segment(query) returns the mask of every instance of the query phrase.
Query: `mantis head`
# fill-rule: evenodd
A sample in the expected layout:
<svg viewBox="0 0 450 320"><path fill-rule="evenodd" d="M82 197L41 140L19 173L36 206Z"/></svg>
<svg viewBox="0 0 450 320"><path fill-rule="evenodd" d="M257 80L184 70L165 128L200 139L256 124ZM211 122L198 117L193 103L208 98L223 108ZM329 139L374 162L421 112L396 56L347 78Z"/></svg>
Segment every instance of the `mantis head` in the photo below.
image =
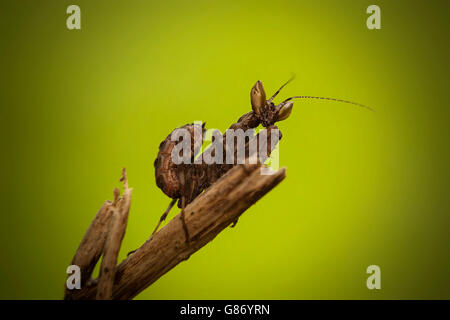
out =
<svg viewBox="0 0 450 320"><path fill-rule="evenodd" d="M320 99L329 100L351 104L359 106L373 111L370 107L354 102L340 99L314 96L294 96L287 99L276 106L273 102L274 98L277 96L281 89L294 79L292 76L288 81L281 86L270 99L266 100L266 96L264 88L261 81L258 80L252 88L250 93L252 109L255 114L263 126L266 127L273 125L275 122L284 120L288 118L292 112L293 104L292 99Z"/></svg>

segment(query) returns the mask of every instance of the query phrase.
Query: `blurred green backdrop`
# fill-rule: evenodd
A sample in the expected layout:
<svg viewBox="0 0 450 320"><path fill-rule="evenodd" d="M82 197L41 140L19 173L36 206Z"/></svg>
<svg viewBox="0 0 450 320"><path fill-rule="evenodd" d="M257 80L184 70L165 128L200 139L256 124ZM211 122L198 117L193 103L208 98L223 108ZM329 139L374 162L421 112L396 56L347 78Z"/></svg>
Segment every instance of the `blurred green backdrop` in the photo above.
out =
<svg viewBox="0 0 450 320"><path fill-rule="evenodd" d="M243 215L236 228L228 230L139 295L138 299L348 299L450 298L449 137L449 1L441 1L217 1L8 1L1 3L1 175L2 179L0 298L62 299L67 267L85 231L103 201L112 197L122 166L126 166L134 193L128 228L119 259L146 240L169 201L155 185L153 165L159 143L173 128L195 120L207 121L207 127L224 130L250 109L249 92L256 79L262 80L269 95L295 72L298 78L281 92L279 99L298 94L321 95L354 100L374 107L375 113L349 105L318 101L296 100L291 118L279 124L284 136L280 148L280 164L288 168L286 180ZM382 30L367 30L365 9L372 3L381 6ZM66 29L66 7L72 3L81 6L82 30ZM373 263L381 267L381 290L369 291L366 286L366 268Z"/></svg>

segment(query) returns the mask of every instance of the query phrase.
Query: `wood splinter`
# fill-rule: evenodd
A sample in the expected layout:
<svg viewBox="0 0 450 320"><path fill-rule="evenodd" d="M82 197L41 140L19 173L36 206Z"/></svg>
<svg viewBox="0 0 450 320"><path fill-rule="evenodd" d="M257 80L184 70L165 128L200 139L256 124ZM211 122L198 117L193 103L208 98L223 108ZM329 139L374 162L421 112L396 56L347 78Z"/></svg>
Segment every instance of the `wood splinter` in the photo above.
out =
<svg viewBox="0 0 450 320"><path fill-rule="evenodd" d="M82 286L89 286L93 281L91 278L92 272L101 255L103 255L100 270L100 275L98 280L98 289L96 295L96 299L101 300L111 299L112 290L114 281L118 254L125 233L131 201L131 197L132 189L128 187L127 177L125 168L123 168L120 181L122 181L124 186L124 193L120 197L120 190L116 187L113 192L113 201L106 201L97 214L90 226L76 252L71 265L76 265L80 267L81 273L81 280ZM66 289L65 295L65 299L71 299L73 291Z"/></svg>

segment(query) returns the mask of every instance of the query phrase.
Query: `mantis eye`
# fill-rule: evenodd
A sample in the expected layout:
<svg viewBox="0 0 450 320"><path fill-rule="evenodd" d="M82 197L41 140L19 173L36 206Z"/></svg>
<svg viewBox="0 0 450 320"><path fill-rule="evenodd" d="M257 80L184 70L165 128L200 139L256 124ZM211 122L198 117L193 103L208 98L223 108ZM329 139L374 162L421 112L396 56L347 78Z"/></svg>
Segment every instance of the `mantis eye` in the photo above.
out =
<svg viewBox="0 0 450 320"><path fill-rule="evenodd" d="M260 115L261 111L264 106L266 102L266 96L262 82L258 80L253 87L252 86L250 97L251 95L251 103L253 111L258 115Z"/></svg>
<svg viewBox="0 0 450 320"><path fill-rule="evenodd" d="M286 102L288 103L282 104L282 105L278 112L277 120L279 121L287 119L291 113L293 106L293 102L291 101Z"/></svg>

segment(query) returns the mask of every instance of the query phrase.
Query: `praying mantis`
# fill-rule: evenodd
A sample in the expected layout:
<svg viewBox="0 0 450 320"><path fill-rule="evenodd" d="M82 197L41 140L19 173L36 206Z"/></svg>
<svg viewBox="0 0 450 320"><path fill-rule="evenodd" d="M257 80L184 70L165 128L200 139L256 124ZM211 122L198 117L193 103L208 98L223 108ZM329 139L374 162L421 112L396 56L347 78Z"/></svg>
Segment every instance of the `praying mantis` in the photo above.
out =
<svg viewBox="0 0 450 320"><path fill-rule="evenodd" d="M178 206L181 210L181 218L187 242L189 245L189 233L185 223L184 208L200 194L229 170L238 163L215 163L195 162L194 158L198 155L201 148L206 130L205 123L192 123L176 129L170 134L161 142L156 160L154 162L156 184L166 195L172 199L168 207L161 217L152 234L156 232L174 205L178 200ZM252 110L240 117L236 123L232 124L222 137L223 141L223 154L232 153L236 160L236 147L231 147L225 141L230 132L240 129L244 131L256 128L261 124L267 131L267 149L266 156L256 158L262 163L267 159L281 137L281 133L275 123L287 119L291 114L293 107L293 99L324 99L351 104L373 110L364 105L350 101L332 98L312 96L294 96L286 99L277 105L273 102L275 98L286 85L293 80L293 76L277 90L270 98L266 100L266 94L262 82L258 80L251 89L250 98ZM181 163L177 164L173 161L172 153L178 141L171 139L173 132L180 129L185 129L190 135L190 164ZM246 158L250 157L248 145L250 138L246 140ZM274 143L269 143L275 133L279 139ZM207 149L204 153L210 152L214 156L214 152ZM196 136L195 131L202 132Z"/></svg>

